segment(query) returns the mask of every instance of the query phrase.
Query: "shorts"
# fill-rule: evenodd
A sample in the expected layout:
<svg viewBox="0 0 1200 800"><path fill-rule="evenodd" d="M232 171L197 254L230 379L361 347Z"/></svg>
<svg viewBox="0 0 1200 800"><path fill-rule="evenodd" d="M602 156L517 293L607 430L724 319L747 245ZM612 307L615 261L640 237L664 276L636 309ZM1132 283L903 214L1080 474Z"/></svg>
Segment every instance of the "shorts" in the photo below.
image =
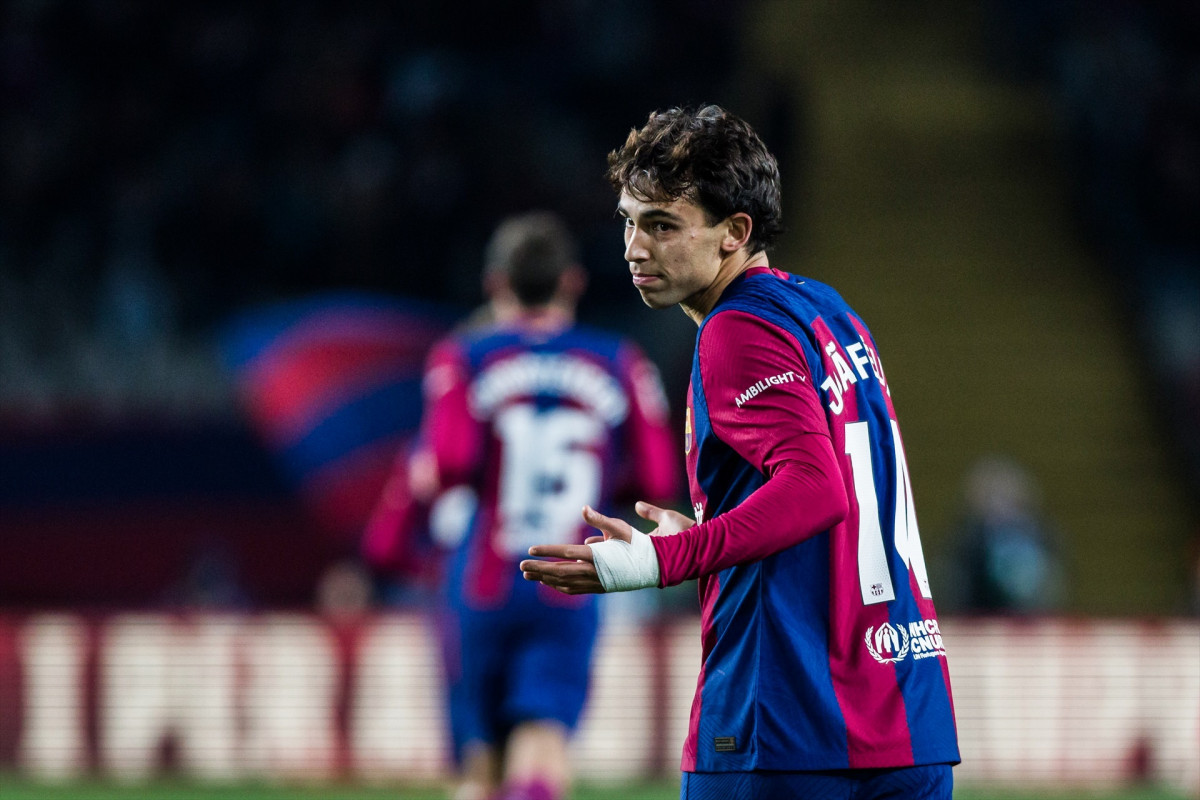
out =
<svg viewBox="0 0 1200 800"><path fill-rule="evenodd" d="M682 773L680 800L840 800L952 800L953 771L949 764L939 764L899 768L842 770L815 772L776 772L772 771L709 773Z"/></svg>
<svg viewBox="0 0 1200 800"><path fill-rule="evenodd" d="M450 729L455 761L460 762L464 745L472 741L499 746L514 726L526 721L551 721L560 723L569 733L575 729L587 698L592 654L598 626L597 606L593 601L580 608L553 607L526 602L486 611L457 608L449 612L441 629L448 687Z"/></svg>

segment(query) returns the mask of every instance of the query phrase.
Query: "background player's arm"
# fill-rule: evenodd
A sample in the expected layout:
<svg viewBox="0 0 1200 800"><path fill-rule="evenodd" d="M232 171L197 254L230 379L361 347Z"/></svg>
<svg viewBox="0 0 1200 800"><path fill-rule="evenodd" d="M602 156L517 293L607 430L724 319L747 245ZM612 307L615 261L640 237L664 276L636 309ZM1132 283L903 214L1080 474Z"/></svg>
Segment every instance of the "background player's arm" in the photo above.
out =
<svg viewBox="0 0 1200 800"><path fill-rule="evenodd" d="M423 527L426 511L425 504L417 502L411 489L409 465L411 454L408 446L400 449L394 461L392 470L364 527L360 550L366 564L377 571L416 574L418 567L414 545L418 530Z"/></svg>
<svg viewBox="0 0 1200 800"><path fill-rule="evenodd" d="M788 333L757 317L741 311L725 311L708 320L698 345L702 388L715 434L767 478L766 482L735 508L675 535L651 538L660 564L660 585L665 586L773 555L831 527L847 515L848 501L822 408L804 354ZM787 375L789 379L770 384L750 398L747 389L771 378Z"/></svg>
<svg viewBox="0 0 1200 800"><path fill-rule="evenodd" d="M667 404L658 370L635 345L628 344L621 355L622 381L630 398L630 412L623 431L627 468L622 471L627 477L617 489L617 497L622 500L647 500L661 504L668 504L677 499L682 485L682 473L676 448L678 441L671 428Z"/></svg>
<svg viewBox="0 0 1200 800"><path fill-rule="evenodd" d="M471 413L469 401L469 372L462 346L452 339L438 344L429 354L423 387L425 405L421 435L426 446L417 451L416 458L425 461L411 464L414 493L427 502L439 491L472 480L481 463L484 438L483 426Z"/></svg>

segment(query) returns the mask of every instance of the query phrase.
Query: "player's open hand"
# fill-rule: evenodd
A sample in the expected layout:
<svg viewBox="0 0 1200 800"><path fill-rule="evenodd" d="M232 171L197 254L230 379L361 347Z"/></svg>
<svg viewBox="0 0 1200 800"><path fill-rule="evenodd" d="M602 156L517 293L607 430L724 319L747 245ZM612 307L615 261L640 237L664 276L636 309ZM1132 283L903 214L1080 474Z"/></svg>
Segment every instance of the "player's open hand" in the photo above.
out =
<svg viewBox="0 0 1200 800"><path fill-rule="evenodd" d="M535 545L528 550L530 556L554 560L546 561L530 559L521 562L520 567L526 580L537 581L566 594L601 593L608 586L610 590L622 591L656 585L659 573L652 548L642 544L644 550L616 551L620 555L612 562L613 552L605 550L605 559L601 565L606 576L602 581L596 565L596 552L591 546L615 539L630 546L636 533L642 542L648 542L646 535L635 531L631 525L623 520L601 514L590 507L584 507L583 520L600 531L602 535L589 537L584 544ZM657 525L650 535L672 535L693 526L695 522L683 514L640 501L635 507L637 515ZM638 558L629 561L630 555L639 553Z"/></svg>
<svg viewBox="0 0 1200 800"><path fill-rule="evenodd" d="M521 561L520 566L525 580L538 581L565 594L603 593L604 589L595 568L592 550L587 544L559 544L555 545L536 545L529 548L529 555L536 558ZM615 538L628 542L632 539L633 528L626 521L600 514L589 506L583 509L583 518L586 523L602 531L603 536L589 537L588 542L595 542ZM551 561L534 560L537 558L560 559Z"/></svg>

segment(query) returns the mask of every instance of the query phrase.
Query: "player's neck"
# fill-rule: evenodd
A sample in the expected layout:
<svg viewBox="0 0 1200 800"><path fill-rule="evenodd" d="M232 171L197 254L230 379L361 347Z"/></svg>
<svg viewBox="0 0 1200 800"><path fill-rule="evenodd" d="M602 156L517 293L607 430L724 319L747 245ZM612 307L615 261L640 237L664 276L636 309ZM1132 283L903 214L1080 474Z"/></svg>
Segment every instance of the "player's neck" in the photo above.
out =
<svg viewBox="0 0 1200 800"><path fill-rule="evenodd" d="M542 306L531 307L516 305L510 306L497 316L497 321L502 324L510 324L538 330L555 330L567 327L574 321L574 315L570 310L560 305L552 303Z"/></svg>
<svg viewBox="0 0 1200 800"><path fill-rule="evenodd" d="M722 261L714 281L705 289L680 303L681 309L699 326L715 306L726 289L738 276L753 267L769 267L768 255L764 251L749 255L742 249Z"/></svg>

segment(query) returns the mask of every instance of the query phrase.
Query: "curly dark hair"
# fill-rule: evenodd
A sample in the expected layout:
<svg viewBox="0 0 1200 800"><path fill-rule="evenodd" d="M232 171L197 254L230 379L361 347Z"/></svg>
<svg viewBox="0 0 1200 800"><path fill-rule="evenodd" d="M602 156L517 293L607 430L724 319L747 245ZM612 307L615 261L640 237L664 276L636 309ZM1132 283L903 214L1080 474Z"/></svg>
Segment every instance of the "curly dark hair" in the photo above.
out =
<svg viewBox="0 0 1200 800"><path fill-rule="evenodd" d="M696 111L680 108L652 112L643 127L631 130L624 144L608 154L606 178L618 193L624 191L646 202L669 202L682 198L695 203L705 212L708 224L714 224L734 213L745 212L754 222L747 246L751 253L770 249L782 229L780 174L776 160L749 124L717 105L707 105Z"/></svg>

